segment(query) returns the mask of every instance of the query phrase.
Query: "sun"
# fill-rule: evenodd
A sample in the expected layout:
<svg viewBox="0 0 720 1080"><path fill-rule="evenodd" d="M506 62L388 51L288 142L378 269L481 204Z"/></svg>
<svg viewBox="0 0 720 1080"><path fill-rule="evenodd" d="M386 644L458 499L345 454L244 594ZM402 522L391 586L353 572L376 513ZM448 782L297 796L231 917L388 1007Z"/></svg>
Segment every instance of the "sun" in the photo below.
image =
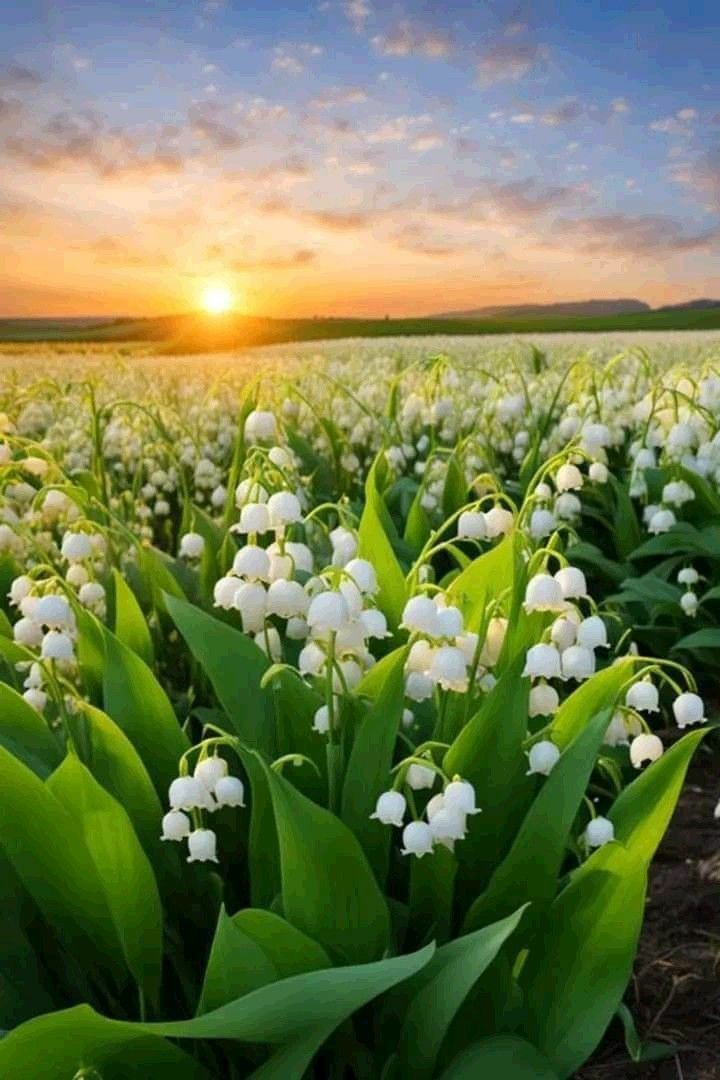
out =
<svg viewBox="0 0 720 1080"><path fill-rule="evenodd" d="M233 306L233 295L231 291L227 286L220 284L210 284L203 290L201 301L203 309L209 314L216 315L226 314Z"/></svg>

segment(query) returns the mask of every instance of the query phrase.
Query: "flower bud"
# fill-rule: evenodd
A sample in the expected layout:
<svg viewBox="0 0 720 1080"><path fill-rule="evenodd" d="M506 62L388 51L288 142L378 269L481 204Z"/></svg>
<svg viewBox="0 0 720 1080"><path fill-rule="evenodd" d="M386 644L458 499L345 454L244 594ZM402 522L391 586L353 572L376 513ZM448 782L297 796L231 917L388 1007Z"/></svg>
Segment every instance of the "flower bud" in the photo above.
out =
<svg viewBox="0 0 720 1080"><path fill-rule="evenodd" d="M436 774L433 769L414 763L412 763L408 768L406 775L406 781L410 788L417 791L432 788L435 782Z"/></svg>

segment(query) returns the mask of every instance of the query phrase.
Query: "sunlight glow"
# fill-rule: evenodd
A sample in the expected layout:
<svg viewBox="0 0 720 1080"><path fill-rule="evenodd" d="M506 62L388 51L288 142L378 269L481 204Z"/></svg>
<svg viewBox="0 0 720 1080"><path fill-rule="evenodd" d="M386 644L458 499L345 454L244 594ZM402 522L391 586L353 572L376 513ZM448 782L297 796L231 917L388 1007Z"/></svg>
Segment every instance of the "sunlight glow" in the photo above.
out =
<svg viewBox="0 0 720 1080"><path fill-rule="evenodd" d="M208 314L218 315L226 313L233 307L233 296L230 290L227 286L220 284L213 284L207 286L203 292L202 297L202 307Z"/></svg>

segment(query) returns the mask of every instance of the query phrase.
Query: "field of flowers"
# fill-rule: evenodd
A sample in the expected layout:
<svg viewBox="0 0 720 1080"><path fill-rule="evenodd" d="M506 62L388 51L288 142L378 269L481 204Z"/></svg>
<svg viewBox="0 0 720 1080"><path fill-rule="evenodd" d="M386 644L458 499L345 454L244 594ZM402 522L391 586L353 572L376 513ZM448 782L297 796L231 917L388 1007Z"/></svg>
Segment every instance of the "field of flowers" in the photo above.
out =
<svg viewBox="0 0 720 1080"><path fill-rule="evenodd" d="M692 756L713 749L720 652L720 333L611 337L353 340L213 356L165 357L134 351L23 350L0 353L0 970L0 1076L41 1078L384 1078L550 1080L572 1076L590 1058L616 1014L635 1033L624 999L642 926L649 866L673 814Z"/></svg>

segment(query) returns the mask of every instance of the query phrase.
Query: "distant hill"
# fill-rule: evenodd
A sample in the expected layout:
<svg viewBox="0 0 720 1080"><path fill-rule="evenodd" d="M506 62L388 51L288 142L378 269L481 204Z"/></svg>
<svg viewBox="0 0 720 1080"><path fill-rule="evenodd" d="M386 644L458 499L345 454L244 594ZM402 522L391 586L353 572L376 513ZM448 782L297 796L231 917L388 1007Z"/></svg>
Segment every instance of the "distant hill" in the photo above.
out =
<svg viewBox="0 0 720 1080"><path fill-rule="evenodd" d="M658 311L665 312L691 310L704 310L720 308L720 300L716 299L708 299L703 298L688 301L676 304L663 306L657 309Z"/></svg>
<svg viewBox="0 0 720 1080"><path fill-rule="evenodd" d="M550 317L575 316L613 316L651 311L650 305L636 299L593 300L544 304L529 304L490 306L474 309L441 313L431 317L446 319Z"/></svg>

